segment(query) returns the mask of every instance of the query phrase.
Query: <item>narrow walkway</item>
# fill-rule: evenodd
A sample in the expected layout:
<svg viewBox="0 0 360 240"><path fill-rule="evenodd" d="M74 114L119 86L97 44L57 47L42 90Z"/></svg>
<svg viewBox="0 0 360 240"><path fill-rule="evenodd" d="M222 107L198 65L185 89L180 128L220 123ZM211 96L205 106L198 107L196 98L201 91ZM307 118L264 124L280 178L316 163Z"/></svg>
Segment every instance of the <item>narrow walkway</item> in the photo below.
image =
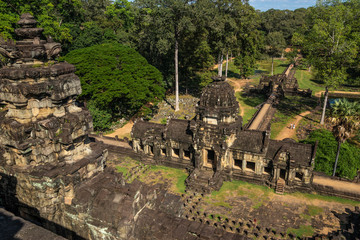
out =
<svg viewBox="0 0 360 240"><path fill-rule="evenodd" d="M301 113L294 118L289 121L286 126L280 132L275 139L278 140L282 140L286 138L291 138L295 136L296 132L296 128L295 129L290 129L290 124L295 124L295 126L297 127L300 121L307 115L311 113L310 111L306 111Z"/></svg>
<svg viewBox="0 0 360 240"><path fill-rule="evenodd" d="M253 130L257 130L259 127L261 123L261 122L265 116L267 112L271 106L272 105L267 103L263 105L260 111L251 124L248 129Z"/></svg>
<svg viewBox="0 0 360 240"><path fill-rule="evenodd" d="M355 183L342 181L332 179L320 176L316 176L316 174L313 179L313 183L316 184L325 186L329 186L337 190L354 193L360 194L360 185L359 183Z"/></svg>

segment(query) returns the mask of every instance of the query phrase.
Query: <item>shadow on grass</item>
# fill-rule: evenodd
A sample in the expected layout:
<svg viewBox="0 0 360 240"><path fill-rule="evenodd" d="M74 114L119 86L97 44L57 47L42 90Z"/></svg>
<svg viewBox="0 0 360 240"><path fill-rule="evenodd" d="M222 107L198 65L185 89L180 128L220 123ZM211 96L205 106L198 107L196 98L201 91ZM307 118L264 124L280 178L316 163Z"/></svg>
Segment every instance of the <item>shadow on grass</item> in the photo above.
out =
<svg viewBox="0 0 360 240"><path fill-rule="evenodd" d="M255 74L261 74L259 75L264 74L269 74L270 72L269 71L257 69L256 71L255 69Z"/></svg>
<svg viewBox="0 0 360 240"><path fill-rule="evenodd" d="M230 70L228 70L228 75L226 75L230 78L236 78L241 79L242 78L241 75Z"/></svg>
<svg viewBox="0 0 360 240"><path fill-rule="evenodd" d="M314 109L317 105L317 99L313 98L307 98L296 96L291 96L283 99L280 102L276 107L279 112L287 116L293 115L297 115L303 112L304 111Z"/></svg>
<svg viewBox="0 0 360 240"><path fill-rule="evenodd" d="M286 64L282 63L283 64L279 64L278 67L286 67L286 69L289 65L290 64Z"/></svg>
<svg viewBox="0 0 360 240"><path fill-rule="evenodd" d="M242 99L243 103L251 107L255 107L262 103L266 100L266 97L264 95L256 94L248 95L244 94L240 94L240 96Z"/></svg>

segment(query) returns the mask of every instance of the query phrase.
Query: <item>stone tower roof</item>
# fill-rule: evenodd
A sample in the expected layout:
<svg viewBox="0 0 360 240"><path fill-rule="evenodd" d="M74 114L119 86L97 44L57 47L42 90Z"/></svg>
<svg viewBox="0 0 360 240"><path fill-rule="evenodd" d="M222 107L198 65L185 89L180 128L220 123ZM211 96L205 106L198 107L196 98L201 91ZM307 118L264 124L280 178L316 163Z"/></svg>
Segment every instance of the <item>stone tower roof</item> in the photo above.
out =
<svg viewBox="0 0 360 240"><path fill-rule="evenodd" d="M215 118L219 122L225 122L230 123L235 121L238 117L239 110L239 106L237 101L235 95L234 89L230 86L228 82L224 81L215 81L210 84L204 89L200 98L199 104L197 108L197 114L200 119L207 118Z"/></svg>
<svg viewBox="0 0 360 240"><path fill-rule="evenodd" d="M212 108L216 109L223 108L230 108L236 107L238 106L238 102L237 102L235 97L233 88L226 82L224 81L218 81L212 83L205 88L201 96L200 101L200 106L207 108Z"/></svg>

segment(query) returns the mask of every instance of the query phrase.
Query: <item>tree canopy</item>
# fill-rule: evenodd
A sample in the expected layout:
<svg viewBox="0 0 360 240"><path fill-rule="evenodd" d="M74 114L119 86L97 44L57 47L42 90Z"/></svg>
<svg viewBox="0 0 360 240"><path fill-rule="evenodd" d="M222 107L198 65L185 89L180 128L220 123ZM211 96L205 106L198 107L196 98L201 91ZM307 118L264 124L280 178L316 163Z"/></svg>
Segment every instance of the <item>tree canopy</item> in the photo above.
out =
<svg viewBox="0 0 360 240"><path fill-rule="evenodd" d="M136 113L146 104L155 104L163 98L165 92L162 75L158 70L147 62L147 60L134 50L121 44L109 43L76 50L69 52L63 59L76 66L77 69L76 73L80 78L83 90L81 98L88 101L90 106L89 108L93 113L101 111L103 115L110 114L112 118L121 117L129 117ZM95 124L99 121L104 119L95 119ZM97 128L102 128L98 124Z"/></svg>
<svg viewBox="0 0 360 240"><path fill-rule="evenodd" d="M358 19L360 15L359 5L360 1L356 0L349 0L344 2L339 0L333 0L329 1L318 1L316 7L311 8L307 16L307 22L302 29L293 36L294 43L301 46L304 53L307 59L316 69L316 78L320 81L324 82L327 86L331 86L335 87L343 83L348 78L348 70L353 67L359 57L358 55L360 44L360 30L358 26Z"/></svg>

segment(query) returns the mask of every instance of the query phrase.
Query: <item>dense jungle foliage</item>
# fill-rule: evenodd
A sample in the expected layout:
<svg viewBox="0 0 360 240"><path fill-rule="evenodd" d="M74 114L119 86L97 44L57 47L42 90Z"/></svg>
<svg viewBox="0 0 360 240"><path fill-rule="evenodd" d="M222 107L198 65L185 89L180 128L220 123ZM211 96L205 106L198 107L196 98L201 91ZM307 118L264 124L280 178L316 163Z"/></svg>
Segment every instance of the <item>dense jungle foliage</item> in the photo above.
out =
<svg viewBox="0 0 360 240"><path fill-rule="evenodd" d="M319 140L315 161L315 171L323 172L330 176L332 175L334 167L337 148L338 143L333 134L329 131L322 129L313 131L307 139L303 141L305 143L314 144ZM347 178L352 180L356 175L358 170L360 170L360 163L359 159L360 153L360 148L357 146L348 142L346 142L341 145L339 159L337 167L337 175L341 177Z"/></svg>
<svg viewBox="0 0 360 240"><path fill-rule="evenodd" d="M134 49L147 59L148 63L156 67L162 73L162 84L168 92L175 92L175 79L178 79L180 92L198 95L202 87L211 81L210 76L217 73L211 68L216 63L231 57L236 57L234 63L239 69L240 75L245 78L253 74L256 67L256 60L271 57L285 56L285 47L293 48L291 59L296 58L297 50L301 49L303 65L314 66L314 80L325 85L335 87L341 84L352 85L360 85L360 56L359 52L360 42L360 0L319 0L314 7L303 8L292 11L271 9L265 12L257 11L250 5L248 0L221 0L217 1L203 0L192 1L184 0L135 0L131 2L122 0L0 0L0 37L4 39L15 39L14 30L22 13L29 12L39 21L39 26L44 28L45 37L52 36L55 40L63 44L63 57L67 54L73 55L72 51L82 49L82 53L93 50L92 46L108 43L125 45ZM87 100L91 106L108 113L107 117L113 119L119 116L129 117L140 107L132 104L133 98L127 104L135 110L114 110L114 106L106 106L100 96L90 96L90 94L99 94L95 91L90 93L85 84L83 98ZM104 76L104 85L113 72L104 70L109 76ZM78 67L79 72L88 67L81 63ZM161 97L155 92L151 92L152 96ZM104 49L110 45L103 45Z"/></svg>

